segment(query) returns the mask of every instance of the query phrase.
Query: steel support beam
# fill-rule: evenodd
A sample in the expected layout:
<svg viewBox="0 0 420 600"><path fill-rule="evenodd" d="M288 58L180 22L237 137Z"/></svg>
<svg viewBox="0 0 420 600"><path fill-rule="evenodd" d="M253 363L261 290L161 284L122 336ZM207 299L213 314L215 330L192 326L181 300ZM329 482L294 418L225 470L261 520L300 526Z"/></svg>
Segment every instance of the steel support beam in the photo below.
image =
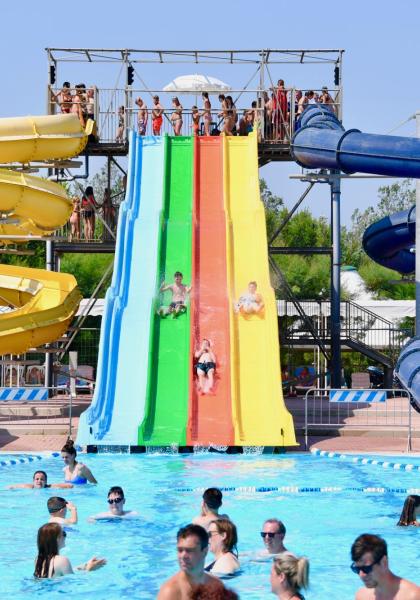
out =
<svg viewBox="0 0 420 600"><path fill-rule="evenodd" d="M340 204L341 188L341 184L338 171L331 170L330 186L331 190L331 226L332 248L331 291L331 341L332 345L331 352L331 387L337 388L341 388L341 345L340 322L340 280L341 258Z"/></svg>

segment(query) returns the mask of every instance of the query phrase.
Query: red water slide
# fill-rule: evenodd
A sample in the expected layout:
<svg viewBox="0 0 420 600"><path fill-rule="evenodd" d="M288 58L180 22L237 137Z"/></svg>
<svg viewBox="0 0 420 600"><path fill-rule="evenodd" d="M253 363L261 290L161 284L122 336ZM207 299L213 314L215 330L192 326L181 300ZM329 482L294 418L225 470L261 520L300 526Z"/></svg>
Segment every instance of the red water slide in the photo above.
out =
<svg viewBox="0 0 420 600"><path fill-rule="evenodd" d="M193 289L191 299L191 358L192 356L187 441L187 445L207 445L212 443L220 445L232 445L235 441L232 421L230 365L229 302L227 292L226 241L226 216L224 208L223 179L223 150L221 137L195 137L194 168L193 233L192 279ZM194 353L199 347L203 338L208 339L216 356L215 384L212 392L202 394L198 389Z"/></svg>

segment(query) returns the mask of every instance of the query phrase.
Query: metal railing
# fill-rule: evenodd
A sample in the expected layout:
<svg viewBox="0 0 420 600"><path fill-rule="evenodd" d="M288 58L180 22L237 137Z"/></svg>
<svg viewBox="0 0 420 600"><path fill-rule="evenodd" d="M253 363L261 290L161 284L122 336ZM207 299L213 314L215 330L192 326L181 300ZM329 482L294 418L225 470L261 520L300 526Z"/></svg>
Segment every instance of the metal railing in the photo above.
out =
<svg viewBox="0 0 420 600"><path fill-rule="evenodd" d="M391 322L365 308L358 305L351 301L342 301L340 307L340 316L341 322L340 331L342 340L351 340L362 346L382 351L395 361L399 354L402 346L412 334L411 330L400 328ZM280 314L284 316L280 321L281 331L283 340L288 343L299 342L313 337L307 322L308 319L320 338L327 341L331 339L331 328L330 301L299 301L305 313L307 319L303 320L299 315L293 303L289 300L279 301Z"/></svg>
<svg viewBox="0 0 420 600"><path fill-rule="evenodd" d="M112 231L115 237L116 233L118 219L119 205L113 205L113 211L112 215L104 214L101 208L94 211L97 215L97 211L102 217L103 221L95 218L94 214L86 218L83 209L72 214L69 221L62 227L54 232L56 236L70 242L86 242L95 243L107 241L111 241L115 239L111 234ZM88 227L88 220L92 221L93 217L93 227ZM123 195L120 195L121 200L123 200ZM105 227L104 222L105 222L108 227Z"/></svg>
<svg viewBox="0 0 420 600"><path fill-rule="evenodd" d="M346 428L354 429L361 428L383 429L395 433L396 428L406 430L407 440L407 451L411 451L412 441L412 408L409 391L403 389L359 390L351 390L355 392L371 392L386 393L387 399L383 402L330 402L330 388L310 388L305 395L305 405L304 426L305 448L308 449L308 433L323 429Z"/></svg>
<svg viewBox="0 0 420 600"><path fill-rule="evenodd" d="M342 106L339 89L328 90L328 98L323 95L323 89L311 90L288 88L284 89L285 99L281 99L276 87L265 90L233 90L229 91L235 101L237 118L233 128L233 135L247 135L251 129L256 129L260 142L289 144L295 130L297 120L308 106L317 102L328 106L341 120ZM126 143L129 129L138 127L139 110L146 110L148 115L146 127L141 127L139 132L144 135L160 135L167 134L174 135L174 125L172 117L177 114L174 107L168 108L174 93L160 90L121 88L100 88L92 86L94 93L89 105L96 123L98 140L103 143ZM48 114L73 111L87 118L86 101L62 101L59 89L48 87L48 97L47 110ZM196 95L192 94L185 95L179 94L183 105L181 135L191 135L194 131L191 106L201 102L201 90ZM221 106L217 99L218 92L211 92L211 129L216 133L224 129L224 120ZM153 94L159 95L164 110L162 124L158 131L152 127ZM204 135L203 108L199 105L200 120L197 135ZM140 95L148 108L139 109L134 101ZM74 98L77 91L73 87L69 92ZM253 112L252 122L246 116ZM256 101L256 107L252 107L252 101Z"/></svg>

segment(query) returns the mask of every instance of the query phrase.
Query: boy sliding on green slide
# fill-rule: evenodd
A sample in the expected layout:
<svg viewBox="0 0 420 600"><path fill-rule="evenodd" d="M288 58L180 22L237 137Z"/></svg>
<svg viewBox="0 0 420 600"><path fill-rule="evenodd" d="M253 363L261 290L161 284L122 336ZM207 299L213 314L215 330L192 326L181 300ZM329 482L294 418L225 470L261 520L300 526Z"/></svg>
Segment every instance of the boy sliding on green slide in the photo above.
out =
<svg viewBox="0 0 420 600"><path fill-rule="evenodd" d="M181 272L176 271L174 275L174 283L167 285L164 280L160 287L160 292L164 292L168 290L172 291L172 301L168 307L162 306L159 308L158 313L160 316L165 317L170 314L175 318L186 311L186 297L191 291L191 286L187 286L182 283L183 276Z"/></svg>

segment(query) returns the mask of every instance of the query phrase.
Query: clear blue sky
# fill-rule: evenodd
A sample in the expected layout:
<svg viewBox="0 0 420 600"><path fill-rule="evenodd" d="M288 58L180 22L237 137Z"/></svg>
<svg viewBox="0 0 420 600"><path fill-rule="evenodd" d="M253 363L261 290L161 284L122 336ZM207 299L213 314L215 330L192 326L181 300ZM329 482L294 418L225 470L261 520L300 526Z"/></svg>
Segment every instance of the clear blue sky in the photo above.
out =
<svg viewBox="0 0 420 600"><path fill-rule="evenodd" d="M264 2L230 0L230 2L181 2L129 0L120 3L107 0L91 0L87 3L53 3L40 0L35 3L4 3L2 10L1 60L2 88L1 116L45 113L45 91L48 73L45 46L185 49L252 48L342 48L346 50L344 57L344 125L348 128L355 127L367 132L386 133L420 108L419 41L420 4L415 0L392 2L388 0L315 1L286 2L279 0ZM346 223L355 207L362 208L376 202L377 187L385 182L374 180L345 182L343 186L342 219ZM304 184L290 181L287 175L299 172L294 162L283 165L274 164L263 168L261 173L275 193L283 196L288 204L292 204L304 188ZM298 70L285 73L279 68L276 77L285 76L286 84L295 84L301 87L332 85L332 71L329 81L324 74L313 69L308 75ZM327 186L319 186L317 192L309 196L308 201L315 215L329 215L329 200ZM174 65L162 75L162 85L177 75L197 71L194 67ZM402 135L415 135L415 123L412 121L394 133ZM218 76L215 65L211 74ZM234 83L238 73L228 83ZM156 81L161 75L155 72Z"/></svg>

